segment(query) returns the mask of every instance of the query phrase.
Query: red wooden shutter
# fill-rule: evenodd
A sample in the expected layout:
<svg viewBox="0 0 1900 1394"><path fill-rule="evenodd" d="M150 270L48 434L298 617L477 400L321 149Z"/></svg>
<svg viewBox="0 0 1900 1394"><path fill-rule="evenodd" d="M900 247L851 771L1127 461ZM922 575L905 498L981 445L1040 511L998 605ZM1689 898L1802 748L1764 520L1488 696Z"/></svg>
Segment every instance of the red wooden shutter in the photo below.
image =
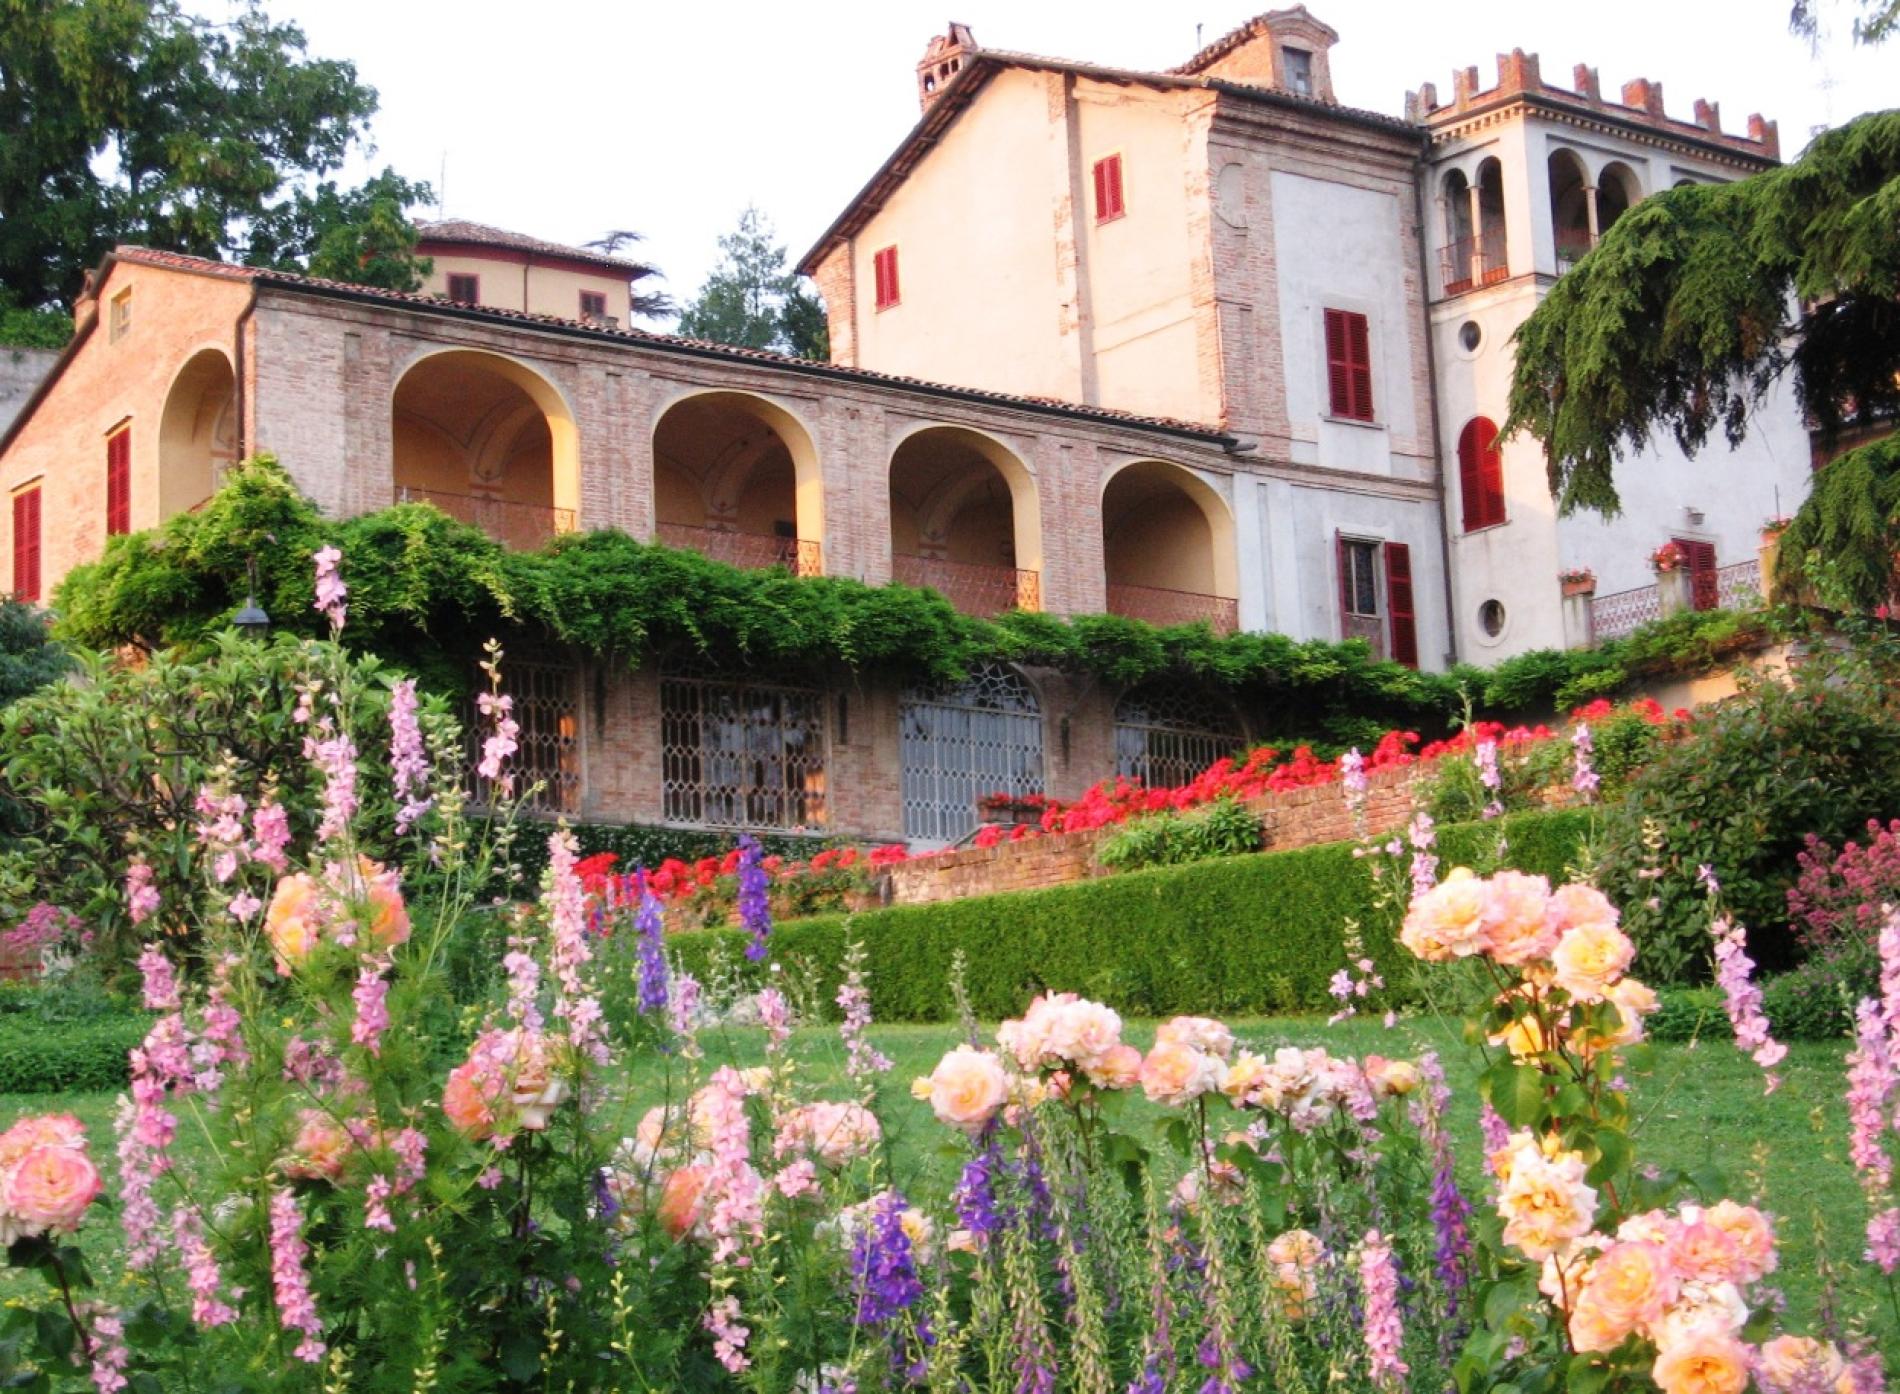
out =
<svg viewBox="0 0 1900 1394"><path fill-rule="evenodd" d="M1123 191L1121 159L1119 155L1110 155L1096 162L1093 166L1096 219L1097 223L1109 221L1122 216L1125 211Z"/></svg>
<svg viewBox="0 0 1900 1394"><path fill-rule="evenodd" d="M1501 455L1497 443L1497 428L1488 418L1478 417L1469 421L1461 433L1458 446L1461 498L1464 530L1470 531L1503 523L1505 519Z"/></svg>
<svg viewBox="0 0 1900 1394"><path fill-rule="evenodd" d="M1352 612L1352 587L1347 543L1342 531L1335 530L1335 550L1338 585L1341 639L1349 637L1349 617Z"/></svg>
<svg viewBox="0 0 1900 1394"><path fill-rule="evenodd" d="M1487 419L1481 418L1483 430L1480 445L1480 488L1485 501L1486 515L1489 524L1498 525L1507 521L1506 514L1501 452L1496 425Z"/></svg>
<svg viewBox="0 0 1900 1394"><path fill-rule="evenodd" d="M1418 665L1418 656L1412 576L1409 559L1409 545L1387 541L1384 550L1391 658L1405 666L1416 669Z"/></svg>
<svg viewBox="0 0 1900 1394"><path fill-rule="evenodd" d="M108 437L106 479L106 531L108 536L125 534L131 532L130 430L129 426Z"/></svg>
<svg viewBox="0 0 1900 1394"><path fill-rule="evenodd" d="M1690 574L1693 608L1699 611L1717 608L1719 601L1719 588L1716 572L1716 553L1714 543L1679 538L1674 540L1685 556L1686 568Z"/></svg>
<svg viewBox="0 0 1900 1394"><path fill-rule="evenodd" d="M36 602L40 597L41 569L41 524L40 489L36 487L13 496L13 592L16 599Z"/></svg>
<svg viewBox="0 0 1900 1394"><path fill-rule="evenodd" d="M1325 341L1331 414L1338 417L1369 421L1373 419L1368 321L1363 314L1327 308L1324 312Z"/></svg>
<svg viewBox="0 0 1900 1394"><path fill-rule="evenodd" d="M893 246L879 250L874 257L874 271L876 298L876 308L883 309L896 305L899 301L899 290L897 248Z"/></svg>

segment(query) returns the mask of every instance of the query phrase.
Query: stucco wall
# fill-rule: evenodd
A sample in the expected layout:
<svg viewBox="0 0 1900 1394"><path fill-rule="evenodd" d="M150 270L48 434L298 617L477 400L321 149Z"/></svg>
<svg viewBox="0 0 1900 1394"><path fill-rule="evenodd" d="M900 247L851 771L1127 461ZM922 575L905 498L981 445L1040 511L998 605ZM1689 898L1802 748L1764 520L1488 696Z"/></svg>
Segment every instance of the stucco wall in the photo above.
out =
<svg viewBox="0 0 1900 1394"><path fill-rule="evenodd" d="M465 252L431 252L432 271L422 287L425 293L447 295L449 274L464 273L479 276L480 304L570 319L580 318L580 291L585 290L606 295L607 314L627 325L630 305L630 284L626 278L605 270L589 273L572 268L530 264L527 258L498 252L489 256L473 248Z"/></svg>

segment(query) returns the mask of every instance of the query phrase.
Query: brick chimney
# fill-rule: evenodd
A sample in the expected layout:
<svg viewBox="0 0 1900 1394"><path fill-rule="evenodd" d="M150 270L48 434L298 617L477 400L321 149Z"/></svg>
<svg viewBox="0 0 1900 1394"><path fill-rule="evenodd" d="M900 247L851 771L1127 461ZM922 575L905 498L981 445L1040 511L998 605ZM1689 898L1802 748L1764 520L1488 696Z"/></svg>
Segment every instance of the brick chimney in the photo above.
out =
<svg viewBox="0 0 1900 1394"><path fill-rule="evenodd" d="M966 24L950 21L944 34L933 36L916 68L920 110L928 111L942 90L961 70L966 58L976 50L972 32Z"/></svg>
<svg viewBox="0 0 1900 1394"><path fill-rule="evenodd" d="M1763 146L1763 153L1771 158L1779 158L1778 122L1764 119L1759 113L1749 115L1747 126L1749 139Z"/></svg>
<svg viewBox="0 0 1900 1394"><path fill-rule="evenodd" d="M1641 110L1654 117L1664 117L1662 83L1643 78L1636 78L1625 83L1622 88L1622 105L1629 108Z"/></svg>
<svg viewBox="0 0 1900 1394"><path fill-rule="evenodd" d="M1542 85L1539 61L1537 54L1527 54L1519 47L1497 57L1498 87L1501 95L1540 90Z"/></svg>
<svg viewBox="0 0 1900 1394"><path fill-rule="evenodd" d="M1715 135L1720 135L1722 131L1719 104L1698 97L1694 104L1694 123Z"/></svg>
<svg viewBox="0 0 1900 1394"><path fill-rule="evenodd" d="M1601 91L1598 70L1586 64L1577 64L1573 70L1573 88L1582 97L1593 105L1601 103Z"/></svg>

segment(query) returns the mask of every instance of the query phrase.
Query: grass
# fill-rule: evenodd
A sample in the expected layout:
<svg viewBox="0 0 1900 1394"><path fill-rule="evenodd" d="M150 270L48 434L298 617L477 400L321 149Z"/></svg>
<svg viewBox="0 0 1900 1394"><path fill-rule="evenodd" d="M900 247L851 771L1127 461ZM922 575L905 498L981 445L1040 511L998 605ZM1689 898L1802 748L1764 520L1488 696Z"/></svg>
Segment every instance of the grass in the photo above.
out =
<svg viewBox="0 0 1900 1394"><path fill-rule="evenodd" d="M1691 1170L1715 1168L1728 1194L1758 1200L1778 1218L1782 1259L1777 1281L1787 1296L1790 1328L1806 1329L1822 1305L1821 1259L1856 1268L1865 1209L1846 1156L1847 1123L1843 1098L1844 1044L1808 1043L1791 1046L1779 1091L1764 1096L1762 1073L1724 1038L1656 1046L1651 1070L1630 1079L1641 1127L1636 1142L1639 1161ZM1322 1045L1336 1054L1407 1056L1436 1048L1453 1086L1456 1135L1475 1195L1478 1191L1476 1052L1462 1043L1454 1025L1423 1017L1403 1020L1389 1032L1375 1019L1355 1019L1331 1026L1313 1018L1241 1020L1231 1023L1242 1043L1260 1050L1284 1044ZM892 1177L913 1197L942 1196L961 1162L964 1144L909 1095L910 1080L928 1072L959 1036L952 1025L874 1027L872 1041L894 1061L879 1090L878 1111L886 1124ZM87 1124L110 1189L115 1168L111 1144L112 1093L0 1096L0 1126L25 1112L70 1111ZM791 1048L808 1082L832 1096L844 1092L843 1053L834 1031L811 1027L795 1034ZM759 1064L764 1058L763 1033L753 1028L721 1028L705 1033L706 1066ZM102 1215L86 1228L82 1244L111 1293L119 1275L116 1222ZM664 1076L651 1071L635 1081L627 1105L625 1130L668 1089ZM0 1299L39 1295L29 1274L0 1275ZM1877 1338L1900 1349L1900 1321L1889 1304L1882 1312ZM1144 1047L1152 1036L1152 1023L1131 1023L1126 1036ZM184 1119L180 1146L188 1153L192 1146L192 1123ZM1134 1111L1136 1129L1146 1126L1145 1105Z"/></svg>

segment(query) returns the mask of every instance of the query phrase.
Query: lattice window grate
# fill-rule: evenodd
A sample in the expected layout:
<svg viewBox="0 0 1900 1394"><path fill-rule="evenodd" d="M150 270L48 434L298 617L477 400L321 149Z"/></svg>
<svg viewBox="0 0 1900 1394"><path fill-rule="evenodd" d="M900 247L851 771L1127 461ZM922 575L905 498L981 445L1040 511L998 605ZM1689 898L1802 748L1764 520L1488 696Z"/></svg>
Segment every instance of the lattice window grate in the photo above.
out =
<svg viewBox="0 0 1900 1394"><path fill-rule="evenodd" d="M961 687L944 691L913 690L904 695L900 709L902 792L905 838L911 842L943 845L959 841L977 827L976 799L997 792L1019 795L1043 791L1043 729L1040 707L1033 689L1019 673L1003 665L984 665Z"/></svg>
<svg viewBox="0 0 1900 1394"><path fill-rule="evenodd" d="M1124 695L1117 704L1115 734L1118 773L1152 787L1171 787L1188 783L1221 757L1233 755L1245 741L1234 715L1203 692L1141 687Z"/></svg>
<svg viewBox="0 0 1900 1394"><path fill-rule="evenodd" d="M824 699L819 691L699 677L667 676L661 680L662 790L664 816L669 822L716 827L808 828L825 826L828 817Z"/></svg>
<svg viewBox="0 0 1900 1394"><path fill-rule="evenodd" d="M579 811L581 794L581 756L579 740L578 673L573 666L553 661L529 661L507 656L502 662L502 691L513 699L513 717L520 727L517 753L509 758L503 769L512 776L514 793L523 797L523 807L536 813L573 815ZM491 730L471 698L465 706L463 720L468 752L471 799L478 805L493 804L496 790L475 771L483 742Z"/></svg>

